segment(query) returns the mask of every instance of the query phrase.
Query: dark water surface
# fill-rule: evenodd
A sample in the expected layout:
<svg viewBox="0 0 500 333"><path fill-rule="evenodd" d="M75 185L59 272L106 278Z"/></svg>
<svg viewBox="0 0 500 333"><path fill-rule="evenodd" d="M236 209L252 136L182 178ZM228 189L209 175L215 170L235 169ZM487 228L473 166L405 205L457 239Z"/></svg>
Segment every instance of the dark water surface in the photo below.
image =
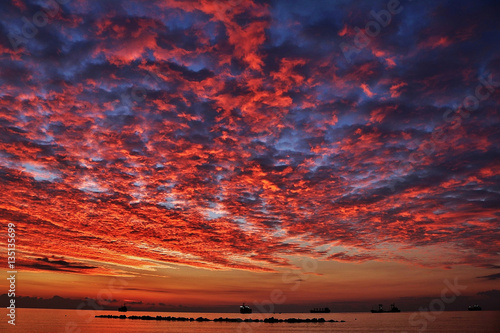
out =
<svg viewBox="0 0 500 333"><path fill-rule="evenodd" d="M273 332L277 333L302 332L414 332L500 333L500 311L456 312L427 313L427 317L410 312L376 314L368 313L340 313L318 314L301 313L297 314L290 313L282 314L252 314L244 315L237 313L194 313L138 312L130 311L124 314L128 316L137 315L185 317L191 318L204 317L210 319L221 318L243 318L262 319L271 317L278 318L319 318L339 320L343 320L347 322L305 323L249 323L154 321L123 319L93 318L97 315L121 315L116 311L93 311L38 309L16 309L16 323L15 327L7 323L7 311L4 307L1 312L0 332L75 332L176 332L180 333L197 332L231 333L236 332Z"/></svg>

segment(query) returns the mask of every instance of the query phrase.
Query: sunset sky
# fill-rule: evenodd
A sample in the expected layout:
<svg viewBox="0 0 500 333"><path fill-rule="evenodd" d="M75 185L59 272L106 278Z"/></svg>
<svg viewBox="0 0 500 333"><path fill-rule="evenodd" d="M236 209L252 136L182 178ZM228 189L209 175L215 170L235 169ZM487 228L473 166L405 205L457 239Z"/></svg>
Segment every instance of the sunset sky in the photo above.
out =
<svg viewBox="0 0 500 333"><path fill-rule="evenodd" d="M500 30L498 1L395 1L202 0L102 1L80 0L5 0L0 3L0 222L5 235L8 222L16 223L18 296L108 299L111 306L129 303L135 308L232 309L243 302L254 304L273 299L273 290L282 292L281 310L307 310L313 305L364 311L381 302L394 302L411 310L439 295L449 279L466 286L461 303L451 304L450 308L473 302L500 306ZM7 281L2 277L0 295L8 291ZM6 251L1 251L2 270L6 268ZM6 237L0 238L0 245L6 249Z"/></svg>

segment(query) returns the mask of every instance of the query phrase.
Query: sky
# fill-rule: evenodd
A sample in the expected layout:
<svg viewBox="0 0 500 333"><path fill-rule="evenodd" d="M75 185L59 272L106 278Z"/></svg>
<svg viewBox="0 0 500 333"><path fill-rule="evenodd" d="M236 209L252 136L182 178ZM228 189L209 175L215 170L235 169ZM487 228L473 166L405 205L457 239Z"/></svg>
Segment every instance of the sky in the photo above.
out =
<svg viewBox="0 0 500 333"><path fill-rule="evenodd" d="M452 282L465 287L448 309L462 309L472 301L500 309L499 221L500 217L500 4L496 1L361 1L157 0L147 1L7 0L0 3L0 223L5 230L8 223L15 223L18 279L16 294L29 302L94 299L111 308L126 303L137 309L233 309L240 304L269 304L279 310L301 311L313 306L364 311L381 302L397 302L404 310L426 305ZM6 263L6 251L0 251L0 260ZM0 295L8 291L4 278Z"/></svg>

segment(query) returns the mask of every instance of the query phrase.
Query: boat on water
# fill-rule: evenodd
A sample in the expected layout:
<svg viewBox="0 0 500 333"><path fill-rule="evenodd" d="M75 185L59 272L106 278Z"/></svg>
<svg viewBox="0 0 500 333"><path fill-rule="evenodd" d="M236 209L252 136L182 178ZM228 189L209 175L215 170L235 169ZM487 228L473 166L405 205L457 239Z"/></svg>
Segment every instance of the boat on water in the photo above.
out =
<svg viewBox="0 0 500 333"><path fill-rule="evenodd" d="M323 308L315 308L310 310L310 313L329 313L331 312L329 308L327 307Z"/></svg>
<svg viewBox="0 0 500 333"><path fill-rule="evenodd" d="M392 308L388 311L383 310L383 305L381 304L377 305L379 306L378 310L371 310L372 313L395 313L400 312L399 308L396 307L394 303L390 305L391 307Z"/></svg>
<svg viewBox="0 0 500 333"><path fill-rule="evenodd" d="M468 311L481 311L482 309L479 305L475 304L476 305L468 306Z"/></svg>
<svg viewBox="0 0 500 333"><path fill-rule="evenodd" d="M121 312L127 312L127 308L124 304L124 306L118 308L118 311Z"/></svg>
<svg viewBox="0 0 500 333"><path fill-rule="evenodd" d="M243 314L250 314L252 313L252 309L248 306L243 303L244 304L240 306L240 313Z"/></svg>

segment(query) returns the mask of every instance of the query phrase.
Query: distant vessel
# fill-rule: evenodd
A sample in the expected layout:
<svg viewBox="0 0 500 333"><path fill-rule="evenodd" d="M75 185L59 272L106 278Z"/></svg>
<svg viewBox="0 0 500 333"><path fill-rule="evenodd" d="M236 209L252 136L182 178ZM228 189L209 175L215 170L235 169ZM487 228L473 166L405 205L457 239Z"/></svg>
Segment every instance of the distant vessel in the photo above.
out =
<svg viewBox="0 0 500 333"><path fill-rule="evenodd" d="M330 313L330 309L327 307L323 308L315 308L310 310L310 313Z"/></svg>
<svg viewBox="0 0 500 333"><path fill-rule="evenodd" d="M478 305L476 304L468 307L468 311L480 311L483 309Z"/></svg>
<svg viewBox="0 0 500 333"><path fill-rule="evenodd" d="M244 304L240 306L240 313L243 314L248 314L252 313L252 309L248 306L247 306L243 303Z"/></svg>
<svg viewBox="0 0 500 333"><path fill-rule="evenodd" d="M127 312L127 308L124 304L124 306L118 308L118 311L121 312Z"/></svg>
<svg viewBox="0 0 500 333"><path fill-rule="evenodd" d="M392 308L388 311L384 311L383 309L383 305L381 304L379 304L379 306L378 310L371 310L372 313L396 313L401 311L396 307L394 303L390 305L391 307Z"/></svg>

